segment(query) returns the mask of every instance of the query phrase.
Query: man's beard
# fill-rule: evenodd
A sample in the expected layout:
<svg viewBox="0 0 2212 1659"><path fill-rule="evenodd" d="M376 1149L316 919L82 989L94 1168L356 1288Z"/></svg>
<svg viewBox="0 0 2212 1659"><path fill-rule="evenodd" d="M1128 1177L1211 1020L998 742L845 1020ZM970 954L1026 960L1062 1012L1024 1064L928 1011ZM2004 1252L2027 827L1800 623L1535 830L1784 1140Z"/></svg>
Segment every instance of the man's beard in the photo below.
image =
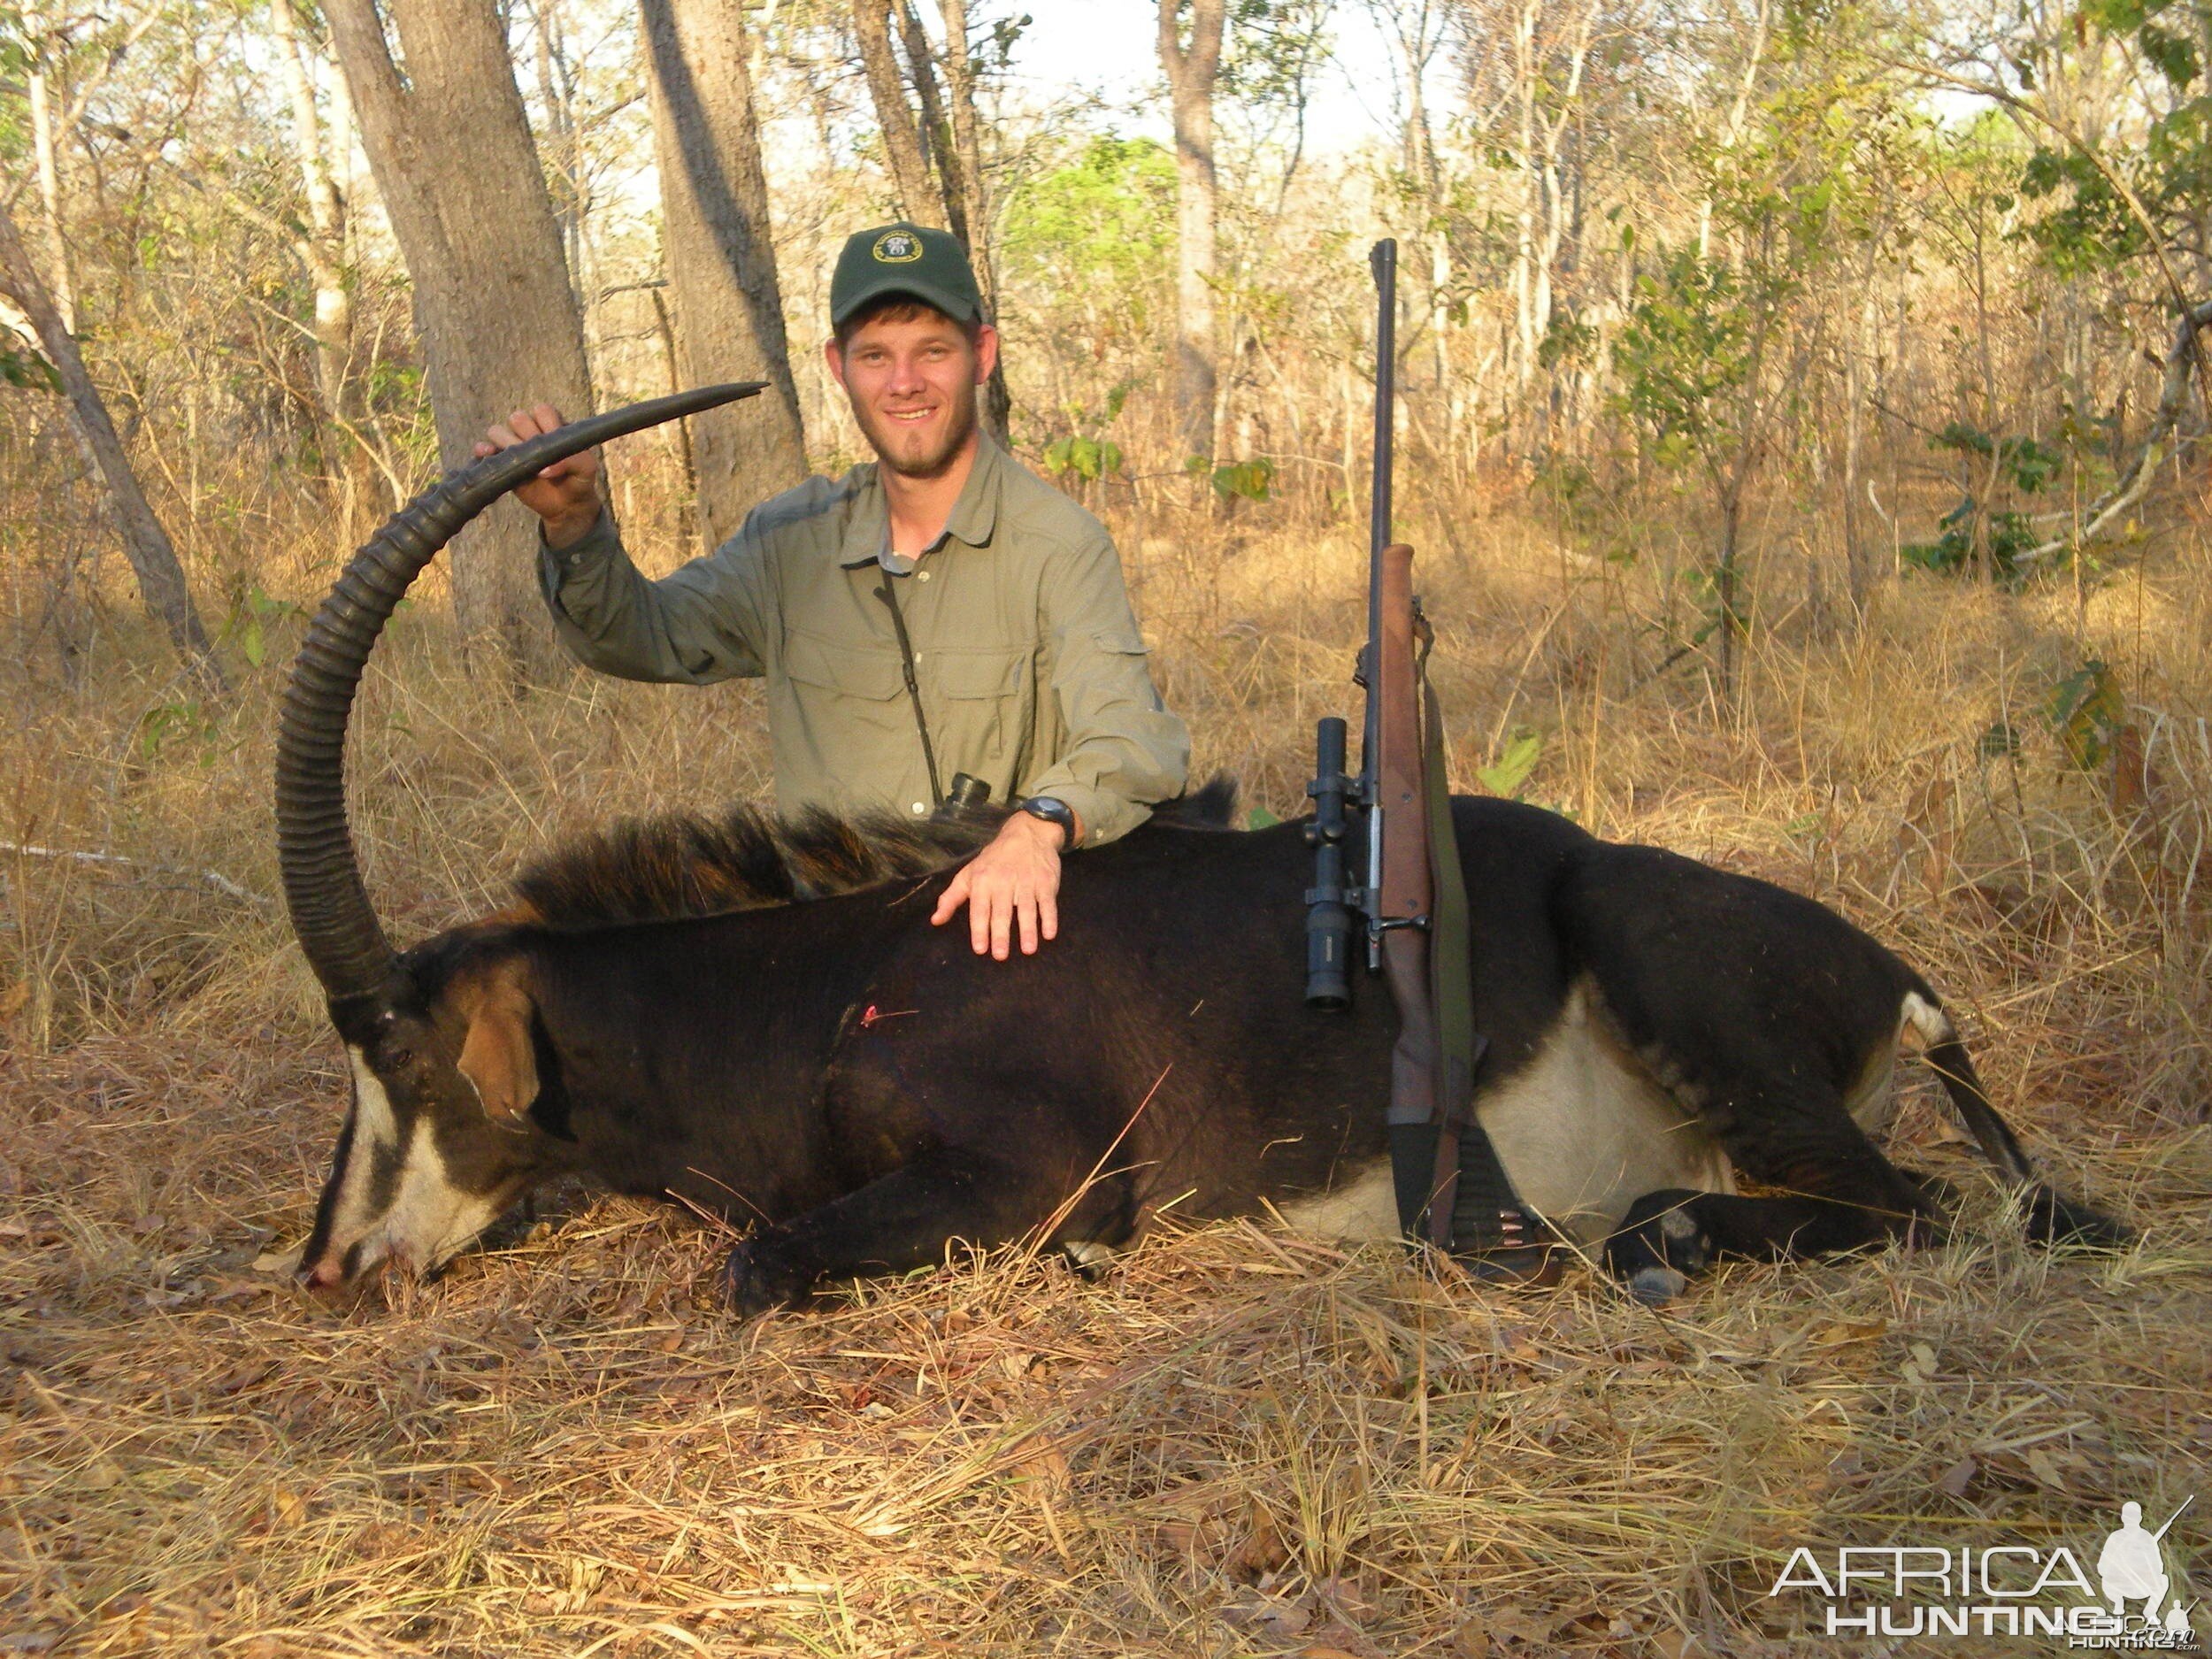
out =
<svg viewBox="0 0 2212 1659"><path fill-rule="evenodd" d="M949 405L943 442L932 450L914 457L895 457L887 442L888 420L854 403L854 416L883 466L904 478L927 480L943 476L976 432L978 422L977 387L971 383L963 385Z"/></svg>

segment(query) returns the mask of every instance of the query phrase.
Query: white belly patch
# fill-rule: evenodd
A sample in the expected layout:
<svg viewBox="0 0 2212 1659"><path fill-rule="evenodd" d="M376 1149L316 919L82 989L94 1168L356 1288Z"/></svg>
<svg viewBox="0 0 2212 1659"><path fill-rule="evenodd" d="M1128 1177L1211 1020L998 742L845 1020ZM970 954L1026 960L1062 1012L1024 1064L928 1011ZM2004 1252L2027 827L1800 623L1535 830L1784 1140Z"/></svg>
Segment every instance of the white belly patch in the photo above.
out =
<svg viewBox="0 0 2212 1659"><path fill-rule="evenodd" d="M1578 1243L1594 1246L1616 1228L1637 1197L1668 1187L1732 1193L1736 1189L1728 1157L1701 1124L1663 1090L1617 1037L1586 979L1574 985L1548 1037L1530 1065L1479 1100L1477 1110L1520 1198ZM1330 1193L1279 1206L1285 1219L1299 1230L1347 1239L1391 1238L1399 1233L1391 1169L1386 1156L1353 1170Z"/></svg>

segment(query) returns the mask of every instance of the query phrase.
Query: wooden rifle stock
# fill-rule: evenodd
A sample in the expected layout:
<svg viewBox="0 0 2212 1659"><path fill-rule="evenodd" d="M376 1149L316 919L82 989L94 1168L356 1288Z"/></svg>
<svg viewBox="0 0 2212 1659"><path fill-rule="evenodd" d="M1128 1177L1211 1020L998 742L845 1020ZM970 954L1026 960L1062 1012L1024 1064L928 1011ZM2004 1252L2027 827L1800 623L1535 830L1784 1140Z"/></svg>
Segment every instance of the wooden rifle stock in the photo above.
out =
<svg viewBox="0 0 2212 1659"><path fill-rule="evenodd" d="M1411 546L1393 542L1379 554L1376 632L1369 694L1374 709L1373 795L1367 833L1379 841L1379 887L1371 912L1379 929L1383 969L1402 1021L1392 1055L1390 1120L1396 1125L1426 1124L1436 1120L1439 1044L1430 967L1429 921L1432 906L1432 886L1424 796L1422 738L1416 663Z"/></svg>

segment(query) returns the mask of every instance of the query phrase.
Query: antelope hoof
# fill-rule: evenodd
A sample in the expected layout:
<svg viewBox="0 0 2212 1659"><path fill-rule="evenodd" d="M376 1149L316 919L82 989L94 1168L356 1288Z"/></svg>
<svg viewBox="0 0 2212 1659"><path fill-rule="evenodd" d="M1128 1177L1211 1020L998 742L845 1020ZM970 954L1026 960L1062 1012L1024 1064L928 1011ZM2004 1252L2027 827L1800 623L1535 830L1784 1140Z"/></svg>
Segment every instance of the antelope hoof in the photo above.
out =
<svg viewBox="0 0 2212 1659"><path fill-rule="evenodd" d="M811 1279L782 1260L768 1241L756 1237L732 1249L723 1271L723 1296L733 1316L745 1321L773 1310L787 1307L804 1300L811 1287Z"/></svg>
<svg viewBox="0 0 2212 1659"><path fill-rule="evenodd" d="M1685 1292L1691 1279L1704 1270L1711 1259L1714 1241L1690 1206L1694 1195L1683 1191L1647 1194L1632 1207L1620 1229L1607 1240L1606 1263L1637 1301L1652 1307L1663 1306Z"/></svg>

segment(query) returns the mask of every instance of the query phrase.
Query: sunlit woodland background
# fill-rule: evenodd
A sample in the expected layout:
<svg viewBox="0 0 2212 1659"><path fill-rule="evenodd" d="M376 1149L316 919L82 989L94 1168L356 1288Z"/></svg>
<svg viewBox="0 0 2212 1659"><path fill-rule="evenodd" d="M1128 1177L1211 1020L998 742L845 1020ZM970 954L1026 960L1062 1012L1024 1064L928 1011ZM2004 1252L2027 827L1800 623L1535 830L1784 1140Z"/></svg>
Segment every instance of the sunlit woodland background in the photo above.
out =
<svg viewBox="0 0 2212 1659"><path fill-rule="evenodd" d="M0 1633L24 1651L618 1652L1753 1653L1789 1647L1794 1612L1763 1592L1795 1541L1875 1543L1979 1519L2093 1536L2123 1495L2162 1514L2206 1485L2208 861L2212 718L2212 7L2203 0L50 0L0 10L0 1326L19 1384L0 1420ZM267 792L272 715L288 653L351 547L517 402L600 408L712 380L765 379L769 395L616 448L611 502L650 569L699 552L766 493L862 455L820 360L829 264L846 234L898 215L952 227L973 251L1008 349L987 406L1014 449L1114 529L1165 693L1255 810L1300 811L1315 717L1353 710L1374 352L1369 243L1401 243L1399 513L1439 634L1455 786L1524 798L1815 893L1913 956L1965 1015L2002 1106L2063 1179L2143 1225L2150 1243L2115 1265L2046 1264L1994 1245L1801 1272L1747 1270L1663 1326L1584 1284L1518 1310L1248 1230L1169 1246L1095 1292L1001 1262L740 1336L687 1296L713 1240L641 1206L585 1205L352 1323L292 1305L251 1264L303 1232L344 1088L277 900ZM760 795L766 764L754 692L632 687L563 664L532 584L529 518L506 503L429 574L393 625L355 716L356 821L376 902L403 942L495 902L518 859L616 814Z"/></svg>

